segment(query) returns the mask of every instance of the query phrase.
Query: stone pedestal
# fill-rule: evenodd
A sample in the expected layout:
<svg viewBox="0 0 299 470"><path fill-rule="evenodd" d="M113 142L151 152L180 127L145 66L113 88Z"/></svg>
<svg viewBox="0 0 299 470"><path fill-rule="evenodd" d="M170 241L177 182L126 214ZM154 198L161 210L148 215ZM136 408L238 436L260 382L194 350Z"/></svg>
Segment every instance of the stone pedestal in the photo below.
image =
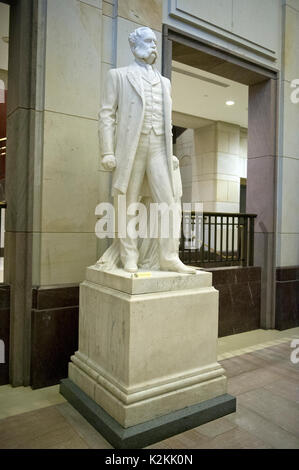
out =
<svg viewBox="0 0 299 470"><path fill-rule="evenodd" d="M62 385L61 392L79 409L71 398L76 386L88 397L113 419L120 428L124 430L133 428L147 422L153 422L179 410L188 409L213 399L225 396L225 401L229 400L226 394L227 381L224 370L217 362L218 304L218 292L212 286L212 274L198 270L196 275L192 275L164 272L152 272L150 277L137 277L121 270L111 273L100 271L93 267L88 267L86 279L80 286L79 350L72 357L69 366L69 380ZM233 398L226 413L219 412L210 420L232 411L235 403ZM72 393L67 393L68 384L75 385L72 389Z"/></svg>

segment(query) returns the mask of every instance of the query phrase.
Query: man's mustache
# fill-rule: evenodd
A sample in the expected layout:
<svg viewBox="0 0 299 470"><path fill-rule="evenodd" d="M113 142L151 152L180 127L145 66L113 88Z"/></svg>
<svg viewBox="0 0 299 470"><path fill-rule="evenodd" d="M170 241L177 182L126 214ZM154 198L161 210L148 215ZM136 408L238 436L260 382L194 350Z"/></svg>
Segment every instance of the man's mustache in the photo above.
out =
<svg viewBox="0 0 299 470"><path fill-rule="evenodd" d="M140 46L138 47L136 47L135 51L136 55L140 57L141 58L145 58L150 56L151 55L155 55L156 58L158 54L157 48L153 49L154 48L148 49L144 47Z"/></svg>

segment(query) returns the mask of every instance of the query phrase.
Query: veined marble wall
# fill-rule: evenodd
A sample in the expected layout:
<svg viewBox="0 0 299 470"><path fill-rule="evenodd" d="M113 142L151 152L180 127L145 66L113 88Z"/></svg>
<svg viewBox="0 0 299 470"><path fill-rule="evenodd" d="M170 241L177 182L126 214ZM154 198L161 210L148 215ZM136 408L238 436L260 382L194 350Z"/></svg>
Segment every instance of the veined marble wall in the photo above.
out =
<svg viewBox="0 0 299 470"><path fill-rule="evenodd" d="M103 4L101 0L63 0L52 0L47 2L47 25L45 85L44 144L43 148L40 235L40 255L35 262L33 272L33 284L44 285L71 283L78 283L84 278L85 268L96 261L95 208L99 201L99 170L98 117L100 102L102 35L105 24L103 8L107 9L108 3Z"/></svg>
<svg viewBox="0 0 299 470"><path fill-rule="evenodd" d="M0 69L7 70L8 68L8 42L4 40L7 38L8 40L9 32L9 5L2 3L0 3L0 29L1 33L0 44Z"/></svg>
<svg viewBox="0 0 299 470"><path fill-rule="evenodd" d="M280 103L280 139L278 169L277 215L276 265L282 267L299 265L299 199L298 195L299 177L299 102L293 103L291 99L291 93L295 91L291 86L292 81L299 78L299 0L284 0L283 12L284 12L283 24L284 30L284 38L282 54L283 58L283 68L281 76ZM296 97L299 98L298 91Z"/></svg>
<svg viewBox="0 0 299 470"><path fill-rule="evenodd" d="M118 2L114 0L48 0L47 21L45 100L44 123L44 146L42 168L42 187L40 233L33 269L33 283L39 285L78 283L84 279L86 266L93 264L106 248L109 240L100 240L96 238L94 230L96 219L94 211L99 201L110 201L111 173L104 170L100 163L100 151L98 139L98 115L101 98L101 90L110 67L128 65L133 59L127 40L128 33L145 24L155 30L158 40L158 48L160 53L159 68L161 68L162 20L162 0L150 0L146 2L138 0L122 0Z"/></svg>
<svg viewBox="0 0 299 470"><path fill-rule="evenodd" d="M187 129L176 139L176 143L173 148L175 154L179 160L183 191L182 202L185 203L190 203L192 200L192 160L195 153L194 129Z"/></svg>
<svg viewBox="0 0 299 470"><path fill-rule="evenodd" d="M204 210L218 212L239 212L240 184L240 177L246 177L246 166L247 160L241 155L240 146L240 127L227 123L217 122L209 126L198 129L195 133L195 144L196 156L194 159L194 165L192 191L192 197L193 201L200 200L204 201Z"/></svg>

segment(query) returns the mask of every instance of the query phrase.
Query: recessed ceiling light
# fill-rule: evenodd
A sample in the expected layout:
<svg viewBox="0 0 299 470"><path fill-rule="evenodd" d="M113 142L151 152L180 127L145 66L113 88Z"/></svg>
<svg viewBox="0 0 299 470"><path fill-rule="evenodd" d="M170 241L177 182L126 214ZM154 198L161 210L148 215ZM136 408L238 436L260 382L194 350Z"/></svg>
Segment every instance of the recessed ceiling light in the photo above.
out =
<svg viewBox="0 0 299 470"><path fill-rule="evenodd" d="M226 105L228 106L232 106L236 103L232 100L228 100L227 102L226 100Z"/></svg>

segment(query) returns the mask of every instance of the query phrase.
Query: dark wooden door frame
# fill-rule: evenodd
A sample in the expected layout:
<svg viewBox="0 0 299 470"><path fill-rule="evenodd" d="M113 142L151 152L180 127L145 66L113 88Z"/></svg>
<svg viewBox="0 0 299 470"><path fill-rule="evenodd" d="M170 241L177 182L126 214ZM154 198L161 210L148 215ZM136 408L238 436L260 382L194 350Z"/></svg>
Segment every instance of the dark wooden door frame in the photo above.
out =
<svg viewBox="0 0 299 470"><path fill-rule="evenodd" d="M269 329L275 327L275 307L276 239L276 205L277 183L278 115L278 89L279 75L276 69L261 65L224 50L212 44L208 44L189 34L163 24L162 61L162 74L171 80L171 73L174 45L179 44L181 48L191 48L203 56L212 56L216 63L215 69L209 71L223 77L238 81L249 86L248 123L248 164L247 187L247 212L258 214L255 226L255 265L262 267L261 318L261 327Z"/></svg>

